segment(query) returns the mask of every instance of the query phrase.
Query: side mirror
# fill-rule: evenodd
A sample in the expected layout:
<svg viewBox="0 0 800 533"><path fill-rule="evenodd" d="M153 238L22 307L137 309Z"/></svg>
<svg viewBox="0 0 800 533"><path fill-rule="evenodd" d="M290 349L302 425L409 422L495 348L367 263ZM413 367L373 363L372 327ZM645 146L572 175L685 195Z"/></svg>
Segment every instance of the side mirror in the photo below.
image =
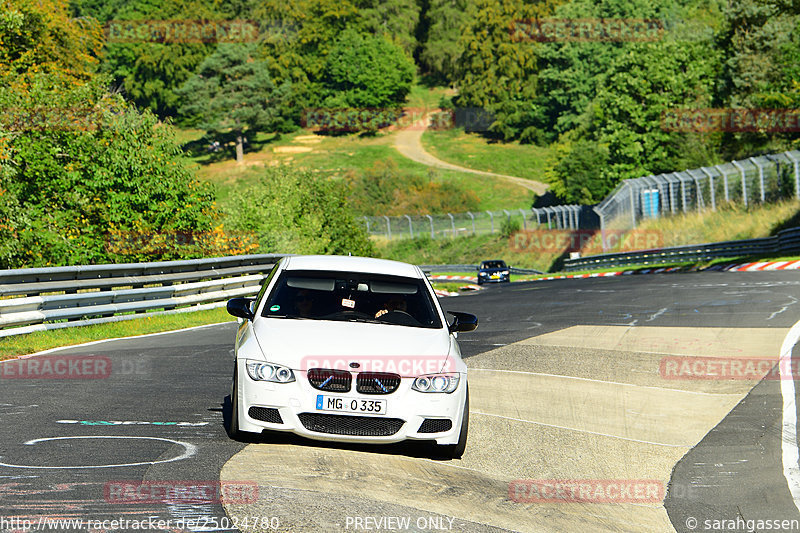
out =
<svg viewBox="0 0 800 533"><path fill-rule="evenodd" d="M249 298L238 297L240 298L233 298L227 302L227 312L233 316L250 320L254 318L253 312L251 310L250 305L253 300Z"/></svg>
<svg viewBox="0 0 800 533"><path fill-rule="evenodd" d="M474 315L468 313L448 311L449 314L453 315L455 319L449 327L449 333L458 332L466 332L475 330L478 325L478 318Z"/></svg>

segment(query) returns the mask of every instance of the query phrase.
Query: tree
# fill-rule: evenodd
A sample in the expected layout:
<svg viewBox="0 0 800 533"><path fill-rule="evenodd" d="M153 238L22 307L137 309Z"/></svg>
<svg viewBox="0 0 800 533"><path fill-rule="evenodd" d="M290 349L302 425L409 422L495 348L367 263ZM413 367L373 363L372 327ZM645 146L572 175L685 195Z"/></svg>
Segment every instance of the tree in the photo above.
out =
<svg viewBox="0 0 800 533"><path fill-rule="evenodd" d="M13 83L23 89L29 77L37 73L43 73L66 80L85 81L95 72L102 43L102 29L95 19L71 19L66 3L58 0L44 0L33 2L22 0L0 0L0 82Z"/></svg>
<svg viewBox="0 0 800 533"><path fill-rule="evenodd" d="M536 106L538 61L537 48L538 44L525 39L513 40L511 29L516 23L551 13L555 2L547 1L534 5L520 0L476 0L469 8L459 45L462 51L455 80L460 92L454 103L462 107L478 107L494 112L496 120L491 129L502 138L530 141L536 139L537 131L533 124L540 113Z"/></svg>
<svg viewBox="0 0 800 533"><path fill-rule="evenodd" d="M363 226L356 222L349 207L345 187L342 181L324 177L309 171L302 171L286 167L269 170L254 186L234 195L230 204L229 220L233 229L243 232L253 232L257 237L263 253L331 254L374 255L374 250Z"/></svg>
<svg viewBox="0 0 800 533"><path fill-rule="evenodd" d="M550 186L551 191L561 200L566 203L577 203L585 205L597 203L613 190L614 184L602 173L608 161L608 148L593 141L580 140L573 142L565 139L554 145L554 158L545 172L545 177Z"/></svg>
<svg viewBox="0 0 800 533"><path fill-rule="evenodd" d="M713 85L719 69L719 59L705 42L694 43L662 41L650 43L635 43L622 55L613 62L589 111L591 119L589 138L609 147L609 163L603 172L615 185L620 179L634 178L653 173L669 172L679 168L691 168L708 164L713 156L719 136L704 134L689 135L664 128L661 119L663 112L677 108L701 109L710 107Z"/></svg>
<svg viewBox="0 0 800 533"><path fill-rule="evenodd" d="M210 231L215 218L213 191L208 186L196 182L182 161L182 153L168 126L161 124L151 112L140 113L118 95L112 96L106 93L107 78L97 77L83 84L54 84L49 76L42 74L31 77L30 91L22 92L0 85L0 109L5 110L0 133L0 232L14 237L0 246L0 268L73 264L87 264L145 259L136 246L111 246L110 236L138 241L169 233ZM186 256L182 251L172 248L153 251L146 259L173 259Z"/></svg>
<svg viewBox="0 0 800 533"><path fill-rule="evenodd" d="M207 21L211 24L219 22L227 16L221 10L229 5L216 5L196 0L114 0L100 3L95 0L79 0L73 4L73 11L77 17L92 17L107 26L104 54L101 70L113 77L113 83L122 90L126 98L141 108L148 108L161 118L177 115L179 98L176 92L191 76L200 62L215 49L214 43L172 41L168 35L179 35L175 30L182 24L186 30L199 27L198 21ZM165 42L158 42L160 27L154 21L165 21L163 28L170 28L166 21L173 23L169 32L164 34Z"/></svg>
<svg viewBox="0 0 800 533"><path fill-rule="evenodd" d="M290 84L291 92L287 104L287 111L299 124L306 109L320 106L321 78L327 56L339 33L347 27L357 23L359 12L353 1L347 0L264 0L254 4L252 17L268 28L286 29L275 34L269 31L263 33L259 42L259 47L263 58L268 62L271 75L277 85Z"/></svg>
<svg viewBox="0 0 800 533"><path fill-rule="evenodd" d="M424 16L424 22L427 26L427 32L424 43L420 43L422 48L420 55L420 61L429 72L442 80L450 82L455 79L457 63L461 53L459 42L463 27L467 21L467 8L470 0L431 0L428 8Z"/></svg>
<svg viewBox="0 0 800 533"><path fill-rule="evenodd" d="M380 37L360 35L356 30L349 29L340 33L328 55L322 77L323 87L323 106L330 108L344 107L365 108L374 108L395 107L403 103L411 88L414 76L414 64L410 57L405 54L401 48Z"/></svg>
<svg viewBox="0 0 800 533"><path fill-rule="evenodd" d="M433 181L432 176L426 177L413 174L401 173L395 161L378 161L371 167L361 172L351 171L345 176L348 187L348 201L352 211L359 215L391 215L437 213L477 210L481 200L474 192L463 189L451 182Z"/></svg>
<svg viewBox="0 0 800 533"><path fill-rule="evenodd" d="M418 45L415 33L420 17L420 6L417 0L360 0L358 4L359 8L359 15L357 19L355 28L361 33L383 37L402 48L409 57L413 55Z"/></svg>
<svg viewBox="0 0 800 533"><path fill-rule="evenodd" d="M725 26L718 39L718 45L724 56L724 67L717 90L717 99L728 107L758 109L795 109L800 108L800 19L800 12L792 9L791 2L778 2L751 0L744 0L729 4L724 11ZM784 132L738 132L727 134L723 144L725 158L738 158L757 152L788 150L789 140L798 136Z"/></svg>
<svg viewBox="0 0 800 533"><path fill-rule="evenodd" d="M245 134L253 135L260 131L286 131L292 126L284 117L284 104L288 91L288 83L276 88L269 74L267 62L255 58L255 45L244 45L220 44L216 51L201 63L196 74L178 91L184 101L181 111L190 121L209 131L217 133L232 131L236 137L236 159L239 164L243 163L243 139Z"/></svg>

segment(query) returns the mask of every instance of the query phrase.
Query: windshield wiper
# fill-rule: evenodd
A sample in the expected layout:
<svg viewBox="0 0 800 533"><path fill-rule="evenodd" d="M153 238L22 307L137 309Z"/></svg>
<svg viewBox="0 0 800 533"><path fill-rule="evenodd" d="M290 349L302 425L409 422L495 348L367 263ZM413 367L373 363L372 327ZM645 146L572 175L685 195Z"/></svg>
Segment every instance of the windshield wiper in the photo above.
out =
<svg viewBox="0 0 800 533"><path fill-rule="evenodd" d="M365 323L382 324L386 324L386 322L379 320L370 318L360 317L346 317L342 318L337 318L331 319L337 321L358 322Z"/></svg>

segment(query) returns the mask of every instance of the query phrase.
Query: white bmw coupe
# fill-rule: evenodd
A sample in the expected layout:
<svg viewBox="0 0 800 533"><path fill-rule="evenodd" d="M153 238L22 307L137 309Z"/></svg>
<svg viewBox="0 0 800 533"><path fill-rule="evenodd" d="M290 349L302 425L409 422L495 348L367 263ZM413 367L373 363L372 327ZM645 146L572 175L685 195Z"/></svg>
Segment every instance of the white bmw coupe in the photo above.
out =
<svg viewBox="0 0 800 533"><path fill-rule="evenodd" d="M229 433L235 439L241 432L286 431L313 439L360 443L393 443L408 439L433 441L444 454L458 459L465 451L468 428L469 398L466 367L456 341L457 333L476 329L478 320L472 314L449 312L455 317L449 325L426 275L415 265L371 258L332 256L291 256L280 259L265 281L256 298L234 298L226 304L229 313L242 319L236 336Z"/></svg>

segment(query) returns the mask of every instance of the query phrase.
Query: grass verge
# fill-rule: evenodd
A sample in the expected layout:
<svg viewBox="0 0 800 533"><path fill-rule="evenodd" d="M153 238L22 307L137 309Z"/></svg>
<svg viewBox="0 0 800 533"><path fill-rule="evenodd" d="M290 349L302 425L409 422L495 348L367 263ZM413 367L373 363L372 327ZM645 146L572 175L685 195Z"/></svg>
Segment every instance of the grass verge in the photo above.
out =
<svg viewBox="0 0 800 533"><path fill-rule="evenodd" d="M739 204L729 204L720 206L714 211L709 210L647 220L641 223L637 229L655 231L659 233L665 247L767 237L785 228L800 226L800 201L793 199L762 205L758 205L746 208Z"/></svg>
<svg viewBox="0 0 800 533"><path fill-rule="evenodd" d="M478 170L520 177L544 182L544 170L550 152L550 148L516 142L504 143L492 140L475 133L465 133L462 127L449 130L427 130L422 137L423 147L434 156L447 162Z"/></svg>
<svg viewBox="0 0 800 533"><path fill-rule="evenodd" d="M530 251L519 251L512 248L512 240L498 233L472 236L463 236L452 239L431 239L427 236L413 239L376 240L376 251L380 257L416 264L475 264L488 259L504 259L508 265L521 268L531 268L547 272L561 254Z"/></svg>
<svg viewBox="0 0 800 533"><path fill-rule="evenodd" d="M38 332L0 339L0 360L38 352L57 347L80 344L93 341L162 332L234 320L223 308L209 310L144 317L125 321Z"/></svg>

